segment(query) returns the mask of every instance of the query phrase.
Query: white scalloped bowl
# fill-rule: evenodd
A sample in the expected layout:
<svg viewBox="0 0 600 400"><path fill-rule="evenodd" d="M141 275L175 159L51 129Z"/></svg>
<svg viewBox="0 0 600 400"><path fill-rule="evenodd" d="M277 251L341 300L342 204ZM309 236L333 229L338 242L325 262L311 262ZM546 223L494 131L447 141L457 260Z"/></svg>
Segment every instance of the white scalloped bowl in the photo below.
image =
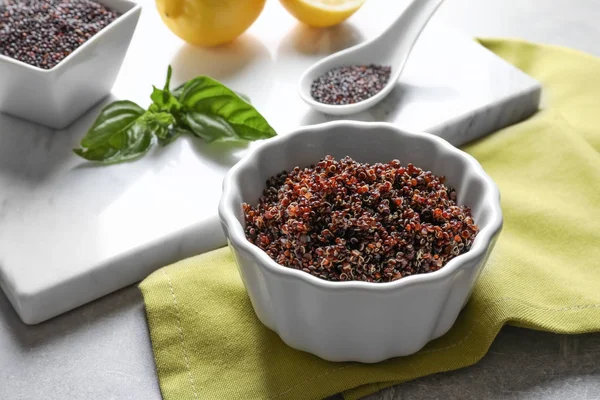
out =
<svg viewBox="0 0 600 400"><path fill-rule="evenodd" d="M502 216L498 188L476 160L442 139L430 134L406 132L390 124L341 121L306 127L266 141L251 151L229 171L224 181L219 213L222 225L237 263L239 271L256 313L263 324L274 331L291 347L311 353L330 361L378 362L390 358L415 353L430 341L443 335L450 329L469 297L502 228ZM419 167L447 177L447 184L457 189L458 203L471 207L474 219L481 229L468 252L455 258L438 271L408 277L390 283L346 282L325 281L304 272L279 265L264 252L245 238L242 203L257 204L268 178L282 171L315 163L329 153L337 159L348 156L360 162L387 162L397 158L404 164L411 162Z"/></svg>

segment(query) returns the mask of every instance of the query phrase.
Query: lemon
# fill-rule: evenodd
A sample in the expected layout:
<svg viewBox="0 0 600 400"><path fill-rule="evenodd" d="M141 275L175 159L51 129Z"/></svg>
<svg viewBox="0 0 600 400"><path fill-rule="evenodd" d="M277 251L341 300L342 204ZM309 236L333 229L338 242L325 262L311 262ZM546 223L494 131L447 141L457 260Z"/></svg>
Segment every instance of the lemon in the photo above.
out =
<svg viewBox="0 0 600 400"><path fill-rule="evenodd" d="M266 0L156 0L157 7L162 19L172 32L188 43L199 46L213 46L229 42L233 40L247 30L258 17L264 7Z"/></svg>
<svg viewBox="0 0 600 400"><path fill-rule="evenodd" d="M363 4L365 0L279 0L282 4L292 15L305 24L315 27L327 27L339 24L348 18L358 10Z"/></svg>

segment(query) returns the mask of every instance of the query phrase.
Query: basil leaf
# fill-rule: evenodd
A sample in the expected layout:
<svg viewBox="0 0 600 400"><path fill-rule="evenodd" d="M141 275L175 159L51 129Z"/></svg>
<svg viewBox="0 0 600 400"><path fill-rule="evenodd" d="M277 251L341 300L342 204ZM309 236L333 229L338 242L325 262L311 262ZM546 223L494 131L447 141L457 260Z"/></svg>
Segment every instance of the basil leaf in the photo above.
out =
<svg viewBox="0 0 600 400"><path fill-rule="evenodd" d="M148 110L154 112L162 111L171 112L179 110L180 106L179 102L169 91L163 90L153 87L153 91L150 97L152 99L154 108Z"/></svg>
<svg viewBox="0 0 600 400"><path fill-rule="evenodd" d="M158 128L167 128L175 124L176 122L174 115L170 113L164 112L157 113L148 113L143 117L144 122L152 128L151 130L155 130ZM160 136L158 132L155 132L157 136Z"/></svg>
<svg viewBox="0 0 600 400"><path fill-rule="evenodd" d="M184 84L182 84L175 89L171 91L171 93L175 98L179 100L183 92L185 86L185 82Z"/></svg>
<svg viewBox="0 0 600 400"><path fill-rule="evenodd" d="M74 149L75 154L90 161L98 161L107 164L126 161L135 159L145 154L151 148L153 135L149 126L142 120L138 120L133 124L109 137L105 143L89 148Z"/></svg>
<svg viewBox="0 0 600 400"><path fill-rule="evenodd" d="M172 68L170 64L168 67L167 74L167 78L163 90L168 92L170 89L170 84L172 73Z"/></svg>
<svg viewBox="0 0 600 400"><path fill-rule="evenodd" d="M173 114L166 112L152 112L150 111L144 115L141 120L146 124L150 131L160 139L165 137L169 135L169 130L176 124L176 120Z"/></svg>
<svg viewBox="0 0 600 400"><path fill-rule="evenodd" d="M233 127L223 118L218 116L192 111L193 112L188 112L183 115L183 120L193 133L195 135L208 142L211 142L216 140L239 139Z"/></svg>
<svg viewBox="0 0 600 400"><path fill-rule="evenodd" d="M169 144L175 140L180 136L187 133L193 133L187 129L178 127L174 127L172 126L165 130L165 134L161 136L157 135L158 136L158 140L161 146L165 146Z"/></svg>
<svg viewBox="0 0 600 400"><path fill-rule="evenodd" d="M221 126L221 132L224 136L231 132L223 127L224 122L234 131L237 138L247 140L255 140L269 138L276 135L275 131L261 114L250 104L241 98L233 91L214 79L204 76L200 76L187 82L180 96L179 100L188 112L192 111L208 115L214 121L208 125L215 129L217 125ZM203 135L216 139L217 130L213 129ZM191 129L195 134L201 135L196 129Z"/></svg>
<svg viewBox="0 0 600 400"><path fill-rule="evenodd" d="M179 110L180 106L179 102L171 93L169 89L172 73L172 69L170 65L168 68L166 82L162 90L157 88L153 86L153 91L150 97L154 103L150 106L149 111L154 112L164 111L169 112L173 112Z"/></svg>
<svg viewBox="0 0 600 400"><path fill-rule="evenodd" d="M81 148L72 150L78 155L88 160L106 163L113 163L130 160L144 155L153 145L155 136L160 144L165 146L184 134L192 134L210 142L217 140L257 140L271 137L276 135L275 131L253 106L245 95L234 92L216 80L205 76L201 76L191 80L171 91L170 86L172 70L169 65L166 81L163 89L154 87L151 96L152 103L146 111L131 101L116 101L103 108L94 123L81 142Z"/></svg>
<svg viewBox="0 0 600 400"><path fill-rule="evenodd" d="M183 83L175 89L171 91L172 95L177 99L179 100L183 92L186 83ZM250 97L243 93L236 91L233 92L237 94L238 97L251 104L251 100Z"/></svg>
<svg viewBox="0 0 600 400"><path fill-rule="evenodd" d="M81 142L82 147L92 148L103 145L108 139L112 135L125 129L132 124L145 113L145 110L136 104L130 101L116 101L103 108L93 124Z"/></svg>
<svg viewBox="0 0 600 400"><path fill-rule="evenodd" d="M104 161L115 155L119 150L105 145L88 149L86 148L81 148L73 149L73 152L79 156L90 161Z"/></svg>

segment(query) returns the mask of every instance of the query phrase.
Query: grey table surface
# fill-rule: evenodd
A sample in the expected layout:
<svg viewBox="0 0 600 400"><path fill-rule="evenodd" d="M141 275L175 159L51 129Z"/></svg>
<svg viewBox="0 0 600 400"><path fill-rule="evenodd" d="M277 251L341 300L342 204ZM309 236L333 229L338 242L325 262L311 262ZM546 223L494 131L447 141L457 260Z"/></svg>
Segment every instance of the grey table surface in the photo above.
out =
<svg viewBox="0 0 600 400"><path fill-rule="evenodd" d="M141 295L136 287L129 287L38 326L27 326L20 322L4 295L0 293L0 400L35 399L57 400L76 399L140 399L149 400L161 398L151 351ZM371 396L367 400L438 399L600 399L600 334L566 336L506 327L501 332L488 353L477 365L460 370L431 376L407 383ZM568 46L600 56L600 0L447 0L432 22L451 24L474 36L495 36L523 38L534 41Z"/></svg>

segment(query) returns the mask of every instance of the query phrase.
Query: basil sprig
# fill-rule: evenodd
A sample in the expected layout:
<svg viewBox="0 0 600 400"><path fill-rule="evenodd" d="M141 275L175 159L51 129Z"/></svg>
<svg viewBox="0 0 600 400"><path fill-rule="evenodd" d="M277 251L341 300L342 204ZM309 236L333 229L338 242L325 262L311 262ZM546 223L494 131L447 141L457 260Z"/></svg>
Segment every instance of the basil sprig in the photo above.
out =
<svg viewBox="0 0 600 400"><path fill-rule="evenodd" d="M274 137L276 133L263 116L243 97L212 78L205 76L199 76L171 91L170 84L172 70L169 66L165 85L163 89L154 88L151 97L152 103L147 110L130 101L116 101L103 108L94 123L81 142L81 148L73 149L76 154L88 160L109 164L136 159L146 154L156 141L164 146L172 142L182 135L187 134L194 135L208 142L219 140L237 140L252 141Z"/></svg>

